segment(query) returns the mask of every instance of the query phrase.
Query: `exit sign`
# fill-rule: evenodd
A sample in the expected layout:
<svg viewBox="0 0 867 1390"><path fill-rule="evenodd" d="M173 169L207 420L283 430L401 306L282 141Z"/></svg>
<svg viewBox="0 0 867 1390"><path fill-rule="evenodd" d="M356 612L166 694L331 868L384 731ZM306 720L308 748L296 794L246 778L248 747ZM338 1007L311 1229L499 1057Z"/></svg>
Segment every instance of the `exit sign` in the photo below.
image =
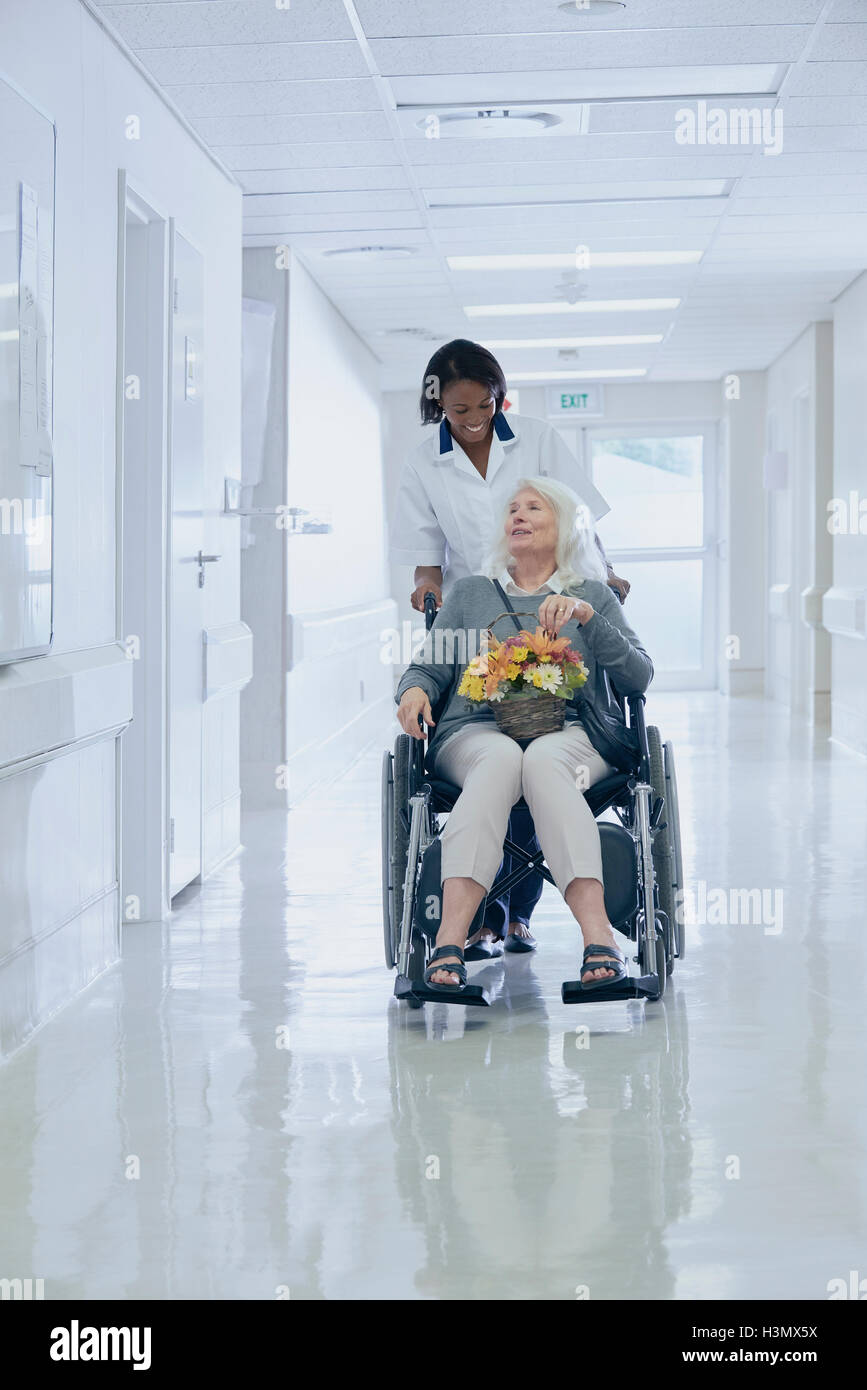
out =
<svg viewBox="0 0 867 1390"><path fill-rule="evenodd" d="M547 392L548 414L551 418L601 417L603 413L603 394L602 387L598 385L576 386L549 387Z"/></svg>

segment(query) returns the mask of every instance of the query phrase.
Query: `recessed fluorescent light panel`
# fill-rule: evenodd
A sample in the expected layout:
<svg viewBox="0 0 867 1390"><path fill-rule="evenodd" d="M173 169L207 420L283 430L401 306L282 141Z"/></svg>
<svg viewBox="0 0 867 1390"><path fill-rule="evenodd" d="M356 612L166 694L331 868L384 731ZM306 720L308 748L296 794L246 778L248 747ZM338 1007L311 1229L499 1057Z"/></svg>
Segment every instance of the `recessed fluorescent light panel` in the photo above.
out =
<svg viewBox="0 0 867 1390"><path fill-rule="evenodd" d="M594 370L548 371L507 373L508 383L539 381L574 380L600 380L618 378L633 378L645 376L648 368L623 368L625 369Z"/></svg>
<svg viewBox="0 0 867 1390"><path fill-rule="evenodd" d="M586 300L572 304L559 301L548 303L525 303L464 306L463 312L470 318L476 318L519 315L543 315L578 312L587 313L610 312L635 312L676 309L681 302L679 298L650 298L652 299Z"/></svg>
<svg viewBox="0 0 867 1390"><path fill-rule="evenodd" d="M577 265L576 252L549 254L540 253L449 256L446 260L451 270L488 271L534 269L575 269ZM589 252L582 256L580 268L585 269L663 266L698 263L704 255L702 251L661 251L646 251Z"/></svg>
<svg viewBox="0 0 867 1390"><path fill-rule="evenodd" d="M576 69L549 71L542 80L537 70L484 73L415 74L391 77L388 82L397 104L397 116L402 125L409 119L409 133L418 138L422 133L414 127L419 112L441 113L448 109L477 109L483 106L500 106L513 110L521 104L548 111L567 102L660 101L717 96L773 96L779 91L789 64L773 64L682 65L671 67L633 67ZM456 50L455 67L461 60ZM556 44L556 34L549 37Z"/></svg>
<svg viewBox="0 0 867 1390"><path fill-rule="evenodd" d="M606 183L558 186L543 186L539 192L504 198L501 186L485 190L474 187L451 187L437 190L436 200L428 193L428 207L433 210L458 207L491 208L528 207L553 207L603 203L638 203L652 201L676 201L725 197L729 190L730 180L722 179L683 180Z"/></svg>
<svg viewBox="0 0 867 1390"><path fill-rule="evenodd" d="M484 346L491 351L527 349L564 349L588 347L606 347L648 345L662 342L664 334L650 334L549 338L486 340Z"/></svg>

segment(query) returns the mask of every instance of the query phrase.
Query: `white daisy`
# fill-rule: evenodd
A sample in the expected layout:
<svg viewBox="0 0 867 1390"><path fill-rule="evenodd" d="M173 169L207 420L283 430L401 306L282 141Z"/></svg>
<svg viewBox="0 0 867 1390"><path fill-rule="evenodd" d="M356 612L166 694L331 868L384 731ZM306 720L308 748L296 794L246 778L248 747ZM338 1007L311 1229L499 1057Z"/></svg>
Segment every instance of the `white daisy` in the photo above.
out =
<svg viewBox="0 0 867 1390"><path fill-rule="evenodd" d="M543 691L554 693L564 680L560 668L550 663L540 663L538 666L539 686Z"/></svg>

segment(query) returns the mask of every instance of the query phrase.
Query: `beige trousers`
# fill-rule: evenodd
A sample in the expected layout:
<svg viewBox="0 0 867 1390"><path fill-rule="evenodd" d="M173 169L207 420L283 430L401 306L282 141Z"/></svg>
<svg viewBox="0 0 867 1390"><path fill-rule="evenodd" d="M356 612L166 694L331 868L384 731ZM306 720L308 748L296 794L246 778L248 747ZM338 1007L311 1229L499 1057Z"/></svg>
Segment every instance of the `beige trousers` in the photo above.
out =
<svg viewBox="0 0 867 1390"><path fill-rule="evenodd" d="M436 773L463 788L442 834L442 877L468 877L490 890L501 862L510 809L522 795L531 811L538 839L553 878L562 894L575 877L603 880L599 830L582 792L614 770L597 754L581 725L576 722L557 732L537 737L525 749L491 724L468 724L450 736L436 753Z"/></svg>

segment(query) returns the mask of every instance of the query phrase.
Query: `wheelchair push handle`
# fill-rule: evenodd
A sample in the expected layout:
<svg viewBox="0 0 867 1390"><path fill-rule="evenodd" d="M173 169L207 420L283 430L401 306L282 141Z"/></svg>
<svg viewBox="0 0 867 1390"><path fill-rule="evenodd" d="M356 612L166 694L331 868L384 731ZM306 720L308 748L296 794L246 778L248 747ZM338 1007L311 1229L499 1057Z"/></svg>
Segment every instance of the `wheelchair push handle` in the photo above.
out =
<svg viewBox="0 0 867 1390"><path fill-rule="evenodd" d="M424 597L424 609L426 630L430 631L436 617L437 609L435 596L431 591L427 591Z"/></svg>

